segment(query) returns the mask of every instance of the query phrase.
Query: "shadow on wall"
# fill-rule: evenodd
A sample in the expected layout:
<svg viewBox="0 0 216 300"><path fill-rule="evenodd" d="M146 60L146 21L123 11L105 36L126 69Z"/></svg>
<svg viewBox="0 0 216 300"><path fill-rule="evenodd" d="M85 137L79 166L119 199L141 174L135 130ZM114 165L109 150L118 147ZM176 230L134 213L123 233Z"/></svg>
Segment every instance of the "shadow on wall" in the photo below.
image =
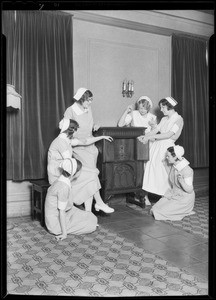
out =
<svg viewBox="0 0 216 300"><path fill-rule="evenodd" d="M163 116L163 114L161 112L159 106L158 108L158 104L154 109L153 113L157 116L157 122L159 123L161 119Z"/></svg>

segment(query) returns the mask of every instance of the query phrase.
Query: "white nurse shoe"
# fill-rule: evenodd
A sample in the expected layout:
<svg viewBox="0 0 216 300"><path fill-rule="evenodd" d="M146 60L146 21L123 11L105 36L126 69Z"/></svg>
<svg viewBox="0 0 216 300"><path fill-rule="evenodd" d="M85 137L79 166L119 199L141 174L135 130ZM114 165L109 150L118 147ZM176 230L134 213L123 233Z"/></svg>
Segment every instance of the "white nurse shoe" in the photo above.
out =
<svg viewBox="0 0 216 300"><path fill-rule="evenodd" d="M95 210L97 211L101 210L105 212L106 213L113 213L114 211L114 209L105 204L99 205L96 203L95 206Z"/></svg>

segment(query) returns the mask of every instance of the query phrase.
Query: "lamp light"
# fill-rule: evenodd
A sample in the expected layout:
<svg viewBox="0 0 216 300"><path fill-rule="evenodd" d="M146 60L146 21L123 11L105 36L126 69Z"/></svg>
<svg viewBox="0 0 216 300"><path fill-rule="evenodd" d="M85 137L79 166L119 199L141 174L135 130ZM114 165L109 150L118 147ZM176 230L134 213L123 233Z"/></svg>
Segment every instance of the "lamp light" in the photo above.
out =
<svg viewBox="0 0 216 300"><path fill-rule="evenodd" d="M21 97L22 99L21 95L20 95L15 91L15 87L13 85L9 84L7 84L7 108L9 111L13 110L17 110L21 108Z"/></svg>
<svg viewBox="0 0 216 300"><path fill-rule="evenodd" d="M122 84L122 93L123 97L127 97L131 98L133 96L134 92L134 82L133 80L129 80L125 79Z"/></svg>

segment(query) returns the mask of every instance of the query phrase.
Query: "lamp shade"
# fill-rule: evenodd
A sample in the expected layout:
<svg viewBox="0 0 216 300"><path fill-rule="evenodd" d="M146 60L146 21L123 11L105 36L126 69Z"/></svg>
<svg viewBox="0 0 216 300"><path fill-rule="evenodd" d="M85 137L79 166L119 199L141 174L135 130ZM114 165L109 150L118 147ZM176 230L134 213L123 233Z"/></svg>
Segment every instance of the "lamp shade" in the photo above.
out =
<svg viewBox="0 0 216 300"><path fill-rule="evenodd" d="M15 87L13 85L7 84L7 107L9 108L20 109L21 107L21 96L15 91Z"/></svg>

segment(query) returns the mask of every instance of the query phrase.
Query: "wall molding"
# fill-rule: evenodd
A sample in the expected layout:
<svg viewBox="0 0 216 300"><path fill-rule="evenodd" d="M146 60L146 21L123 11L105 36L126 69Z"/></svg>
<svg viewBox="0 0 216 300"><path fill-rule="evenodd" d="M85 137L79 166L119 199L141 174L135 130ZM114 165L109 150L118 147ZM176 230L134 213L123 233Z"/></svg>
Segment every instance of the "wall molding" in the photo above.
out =
<svg viewBox="0 0 216 300"><path fill-rule="evenodd" d="M94 10L84 11L80 10L72 11L74 10L63 11L72 15L74 19L96 23L104 25L114 26L133 30L169 36L173 34L183 34L185 33L198 36L203 37L209 38L214 32L214 16L193 10L176 10L166 11L168 10L160 11L148 11L142 10L138 11L134 10L132 11L122 10Z"/></svg>
<svg viewBox="0 0 216 300"><path fill-rule="evenodd" d="M31 193L29 192L30 193L24 192L20 193L8 194L7 197L7 203L14 202L21 202L19 201L27 202L25 201L29 202L31 198Z"/></svg>

